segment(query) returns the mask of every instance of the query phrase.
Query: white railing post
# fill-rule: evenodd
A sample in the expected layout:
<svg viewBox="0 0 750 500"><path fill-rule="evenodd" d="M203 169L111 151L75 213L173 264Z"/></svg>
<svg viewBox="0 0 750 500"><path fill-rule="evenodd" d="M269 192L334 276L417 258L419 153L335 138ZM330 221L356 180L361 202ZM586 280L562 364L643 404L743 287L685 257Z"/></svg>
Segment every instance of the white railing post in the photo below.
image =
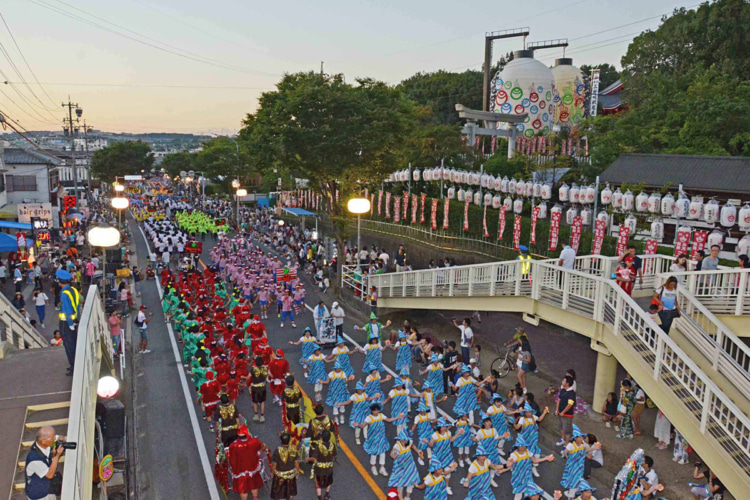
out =
<svg viewBox="0 0 750 500"><path fill-rule="evenodd" d="M724 340L724 332L722 328L718 328L716 335L716 344L714 350L713 360L712 365L714 370L718 370L718 363L724 351L724 346L723 348Z"/></svg>
<svg viewBox="0 0 750 500"><path fill-rule="evenodd" d="M447 268L447 272L449 277L449 292L448 296L451 297L453 296L455 279L456 273L458 271L454 271L453 268Z"/></svg>
<svg viewBox="0 0 750 500"><path fill-rule="evenodd" d="M495 296L496 284L498 277L500 265L496 263L490 267L490 276L491 278L489 296Z"/></svg>
<svg viewBox="0 0 750 500"><path fill-rule="evenodd" d="M603 286L603 282L599 280L595 280L595 285L594 306L593 319L599 323L603 323L604 300L602 300L603 294L604 293Z"/></svg>
<svg viewBox="0 0 750 500"><path fill-rule="evenodd" d="M659 336L657 340L657 348L655 356L654 365L653 378L658 382L660 378L662 360L664 353L664 340Z"/></svg>
<svg viewBox="0 0 750 500"><path fill-rule="evenodd" d="M622 318L623 299L617 295L615 295L616 304L615 309L615 315L613 327L613 332L615 336L619 335L620 325Z"/></svg>
<svg viewBox="0 0 750 500"><path fill-rule="evenodd" d="M469 270L468 296L472 296L473 294L473 283L475 279L475 274L476 268L474 267L470 267Z"/></svg>
<svg viewBox="0 0 750 500"><path fill-rule="evenodd" d="M393 290L395 278L395 276L396 275L392 276L388 283L389 285L389 296L391 297L395 296L393 294Z"/></svg>
<svg viewBox="0 0 750 500"><path fill-rule="evenodd" d="M431 296L434 297L436 296L436 292L437 280L438 273L436 270L432 270L431 274L432 278L431 283Z"/></svg>
<svg viewBox="0 0 750 500"><path fill-rule="evenodd" d="M562 302L561 306L563 310L567 310L568 308L570 288L570 273L563 270L559 271L563 273L563 293Z"/></svg>
<svg viewBox="0 0 750 500"><path fill-rule="evenodd" d="M406 273L400 273L402 282L402 297L406 297L406 289L407 277Z"/></svg>
<svg viewBox="0 0 750 500"><path fill-rule="evenodd" d="M701 434L705 434L710 413L711 394L711 390L708 386L704 386L704 397L702 403L702 408L700 426L700 430Z"/></svg>
<svg viewBox="0 0 750 500"><path fill-rule="evenodd" d="M749 273L745 272L740 274L739 286L737 294L737 302L735 306L735 315L740 316L743 314L744 303L745 295L745 291L747 290L748 278L748 274Z"/></svg>
<svg viewBox="0 0 750 500"><path fill-rule="evenodd" d="M520 296L521 294L520 292L521 288L522 274L521 261L516 261L513 268L514 270L515 283L514 292L514 296Z"/></svg>

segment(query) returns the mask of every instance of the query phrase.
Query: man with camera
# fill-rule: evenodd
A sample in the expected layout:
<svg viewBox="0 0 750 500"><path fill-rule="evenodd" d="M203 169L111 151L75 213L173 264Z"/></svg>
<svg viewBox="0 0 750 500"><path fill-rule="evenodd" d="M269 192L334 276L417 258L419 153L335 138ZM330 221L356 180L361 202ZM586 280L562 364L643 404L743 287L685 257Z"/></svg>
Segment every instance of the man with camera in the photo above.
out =
<svg viewBox="0 0 750 500"><path fill-rule="evenodd" d="M60 458L65 451L61 436L56 436L54 428L50 427L42 427L37 434L37 439L27 455L25 470L26 483L25 487L26 495L29 500L56 500L57 495L61 494L62 482L62 477L57 471Z"/></svg>

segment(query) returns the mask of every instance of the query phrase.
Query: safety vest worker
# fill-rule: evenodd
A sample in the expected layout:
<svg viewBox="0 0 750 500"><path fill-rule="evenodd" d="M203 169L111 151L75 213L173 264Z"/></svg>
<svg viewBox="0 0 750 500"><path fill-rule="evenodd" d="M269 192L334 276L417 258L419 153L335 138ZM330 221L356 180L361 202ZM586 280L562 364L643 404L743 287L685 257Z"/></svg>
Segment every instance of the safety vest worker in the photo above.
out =
<svg viewBox="0 0 750 500"><path fill-rule="evenodd" d="M526 246L519 246L520 254L517 258L517 260L521 261L521 270L522 276L526 277L529 273L531 268L531 261L532 259L528 253L529 251Z"/></svg>

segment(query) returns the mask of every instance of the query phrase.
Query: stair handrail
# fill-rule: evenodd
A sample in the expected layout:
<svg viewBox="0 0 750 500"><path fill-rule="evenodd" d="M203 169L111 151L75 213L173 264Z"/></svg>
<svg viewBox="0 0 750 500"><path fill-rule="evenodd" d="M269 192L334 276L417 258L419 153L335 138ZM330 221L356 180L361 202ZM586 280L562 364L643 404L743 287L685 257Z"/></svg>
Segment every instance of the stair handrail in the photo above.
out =
<svg viewBox="0 0 750 500"><path fill-rule="evenodd" d="M672 273L660 273L659 277L664 280L669 276L676 276L685 289L689 292L700 302L702 297L711 298L721 297L730 299L735 303L721 312L716 312L739 316L743 315L750 304L750 269L732 268L725 268L716 270L702 271L688 271ZM724 285L727 283L734 283L731 285ZM709 292L704 295L702 291ZM710 310L710 306L704 304Z"/></svg>
<svg viewBox="0 0 750 500"><path fill-rule="evenodd" d="M34 348L49 347L48 343L25 319L4 294L0 293L0 310L1 320L5 326L6 334L6 341L12 344L19 349L23 349L27 348L27 343L29 348Z"/></svg>

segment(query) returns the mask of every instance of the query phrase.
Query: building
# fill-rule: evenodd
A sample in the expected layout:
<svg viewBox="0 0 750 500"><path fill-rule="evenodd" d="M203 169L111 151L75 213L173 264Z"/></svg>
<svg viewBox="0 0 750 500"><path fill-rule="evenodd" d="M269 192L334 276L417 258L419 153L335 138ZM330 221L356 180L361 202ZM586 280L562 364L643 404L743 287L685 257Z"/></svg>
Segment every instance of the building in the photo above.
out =
<svg viewBox="0 0 750 500"><path fill-rule="evenodd" d="M623 94L624 86L620 79L598 93L598 100L602 115L613 114L618 113L627 107L623 99Z"/></svg>
<svg viewBox="0 0 750 500"><path fill-rule="evenodd" d="M18 205L51 203L52 207L57 207L57 197L55 193L59 178L59 166L62 160L33 149L11 148L5 148L0 144L0 219L18 220ZM53 216L52 221L57 220L57 216Z"/></svg>

